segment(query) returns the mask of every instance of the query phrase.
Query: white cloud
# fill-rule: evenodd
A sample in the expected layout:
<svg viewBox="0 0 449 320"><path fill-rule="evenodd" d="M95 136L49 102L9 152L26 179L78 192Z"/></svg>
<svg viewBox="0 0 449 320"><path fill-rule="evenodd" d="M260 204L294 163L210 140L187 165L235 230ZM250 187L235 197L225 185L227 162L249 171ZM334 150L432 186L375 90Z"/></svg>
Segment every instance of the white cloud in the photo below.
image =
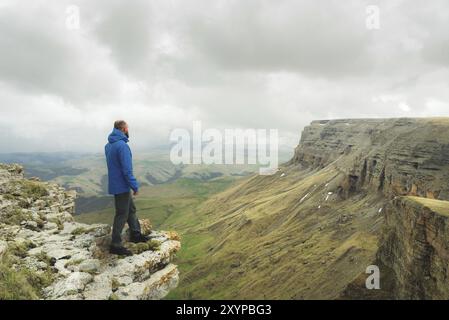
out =
<svg viewBox="0 0 449 320"><path fill-rule="evenodd" d="M406 113L411 111L411 109L409 105L405 102L400 102L398 106L400 110Z"/></svg>

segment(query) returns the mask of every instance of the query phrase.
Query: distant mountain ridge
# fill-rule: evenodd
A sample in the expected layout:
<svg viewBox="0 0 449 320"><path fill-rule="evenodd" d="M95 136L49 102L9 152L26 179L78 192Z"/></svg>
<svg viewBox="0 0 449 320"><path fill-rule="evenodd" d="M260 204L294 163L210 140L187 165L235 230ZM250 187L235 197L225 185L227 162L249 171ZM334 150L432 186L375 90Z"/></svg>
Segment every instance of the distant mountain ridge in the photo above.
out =
<svg viewBox="0 0 449 320"><path fill-rule="evenodd" d="M112 208L113 203L112 198L108 195L107 184L107 171L105 159L103 154L82 153L12 153L10 154L0 154L0 162L11 163L19 163L27 168L25 173L27 177L38 177L42 180L56 183L67 189L76 191L78 195L76 202L76 214L83 214L108 208ZM259 166L253 165L173 165L169 158L169 147L152 149L150 153L134 153L134 166L135 174L140 183L144 187L155 185L169 184L181 178L185 178L206 181L222 177L232 177L237 178L247 176L257 171ZM281 159L287 160L289 155L284 152L280 154Z"/></svg>
<svg viewBox="0 0 449 320"><path fill-rule="evenodd" d="M63 152L59 153L22 153L0 154L0 163L19 163L27 168L26 177L38 177L42 180L58 183L68 189L76 190L80 197L95 197L107 195L107 171L105 159L103 153L72 153ZM206 180L221 176L244 176L252 174L258 170L258 165L173 165L169 158L170 151L168 147L160 147L145 153L134 153L134 168L136 176L143 186L162 184L172 182L182 177ZM280 160L286 161L292 153L280 152Z"/></svg>

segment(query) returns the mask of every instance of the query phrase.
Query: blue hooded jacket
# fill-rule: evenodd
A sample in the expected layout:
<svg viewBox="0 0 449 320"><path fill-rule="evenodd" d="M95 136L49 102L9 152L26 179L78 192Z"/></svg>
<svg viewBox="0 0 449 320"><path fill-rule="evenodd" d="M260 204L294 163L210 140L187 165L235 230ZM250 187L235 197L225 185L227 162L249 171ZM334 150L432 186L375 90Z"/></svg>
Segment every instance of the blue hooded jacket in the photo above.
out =
<svg viewBox="0 0 449 320"><path fill-rule="evenodd" d="M105 147L105 151L108 170L109 188L109 194L115 195L128 192L132 189L136 193L138 190L139 186L137 181L133 174L132 157L131 151L127 143L129 140L123 132L114 128L108 139L109 143Z"/></svg>

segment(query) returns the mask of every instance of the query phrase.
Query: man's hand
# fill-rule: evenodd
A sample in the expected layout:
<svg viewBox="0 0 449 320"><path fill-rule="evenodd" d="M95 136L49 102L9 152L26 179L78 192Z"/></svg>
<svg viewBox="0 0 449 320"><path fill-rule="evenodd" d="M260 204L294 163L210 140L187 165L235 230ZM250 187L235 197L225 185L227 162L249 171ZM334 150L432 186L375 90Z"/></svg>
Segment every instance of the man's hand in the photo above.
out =
<svg viewBox="0 0 449 320"><path fill-rule="evenodd" d="M133 191L133 196L138 196L139 194L139 192L137 191Z"/></svg>

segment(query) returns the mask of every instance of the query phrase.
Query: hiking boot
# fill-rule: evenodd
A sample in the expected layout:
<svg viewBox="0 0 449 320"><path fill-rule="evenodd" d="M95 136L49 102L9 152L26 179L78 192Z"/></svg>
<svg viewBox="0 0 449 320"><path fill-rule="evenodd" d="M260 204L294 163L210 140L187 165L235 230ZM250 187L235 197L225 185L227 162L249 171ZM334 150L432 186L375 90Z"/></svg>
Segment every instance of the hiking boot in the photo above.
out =
<svg viewBox="0 0 449 320"><path fill-rule="evenodd" d="M150 239L149 237L142 234L138 234L130 237L130 242L137 243L144 243L149 241Z"/></svg>
<svg viewBox="0 0 449 320"><path fill-rule="evenodd" d="M133 254L130 250L122 246L111 246L109 252L112 254L114 254L122 256L132 256Z"/></svg>

